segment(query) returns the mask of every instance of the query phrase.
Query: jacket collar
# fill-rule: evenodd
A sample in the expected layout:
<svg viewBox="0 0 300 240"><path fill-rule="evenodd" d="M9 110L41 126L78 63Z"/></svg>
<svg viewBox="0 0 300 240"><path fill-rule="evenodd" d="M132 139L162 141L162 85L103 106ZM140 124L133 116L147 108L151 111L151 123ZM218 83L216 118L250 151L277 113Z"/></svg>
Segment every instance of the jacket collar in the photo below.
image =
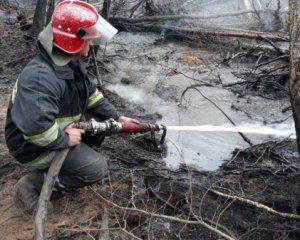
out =
<svg viewBox="0 0 300 240"><path fill-rule="evenodd" d="M61 79L68 80L73 80L74 78L74 70L67 64L63 66L59 66L53 63L53 62L41 44L38 44L41 56L51 65L54 70L57 77ZM80 72L84 75L88 74L84 63L80 60L77 62L79 62L78 67Z"/></svg>

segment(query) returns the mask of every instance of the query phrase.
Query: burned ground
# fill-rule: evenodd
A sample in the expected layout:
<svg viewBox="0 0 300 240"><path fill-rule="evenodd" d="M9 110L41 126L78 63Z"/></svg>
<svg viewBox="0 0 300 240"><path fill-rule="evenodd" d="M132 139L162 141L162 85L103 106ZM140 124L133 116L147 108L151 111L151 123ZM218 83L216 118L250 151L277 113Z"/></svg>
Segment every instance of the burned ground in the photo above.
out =
<svg viewBox="0 0 300 240"><path fill-rule="evenodd" d="M67 196L54 202L54 212L48 216L47 233L48 239L216 239L220 239L220 235L207 229L207 225L217 229L234 239L299 239L300 235L300 202L299 196L300 166L295 140L270 141L244 149L237 149L232 155L218 170L210 172L197 169L187 164L183 164L177 169L168 168L163 160L167 150L166 145L161 149L156 149L147 136L124 135L107 138L101 148L97 149L102 156L107 158L109 165L109 177L100 185L82 189L72 196ZM15 25L9 25L1 23L0 27L3 34L0 40L1 46L0 83L1 93L0 166L0 229L2 239L33 239L33 216L29 215L15 202L13 185L27 171L10 156L5 145L4 134L5 114L12 87L19 73L34 53L33 47L24 40L24 33ZM141 121L154 123L161 118L161 114L148 112L140 105L134 104L107 90L105 94L124 115L135 116ZM232 89L239 93L263 95L267 91L272 98L286 98L285 90L277 94L274 88L267 87L260 91L251 87L260 82L245 82L245 87ZM260 203L278 212L294 214L289 216L280 216L266 208L233 198L217 195L218 191L233 196L237 196ZM169 101L179 101L171 98L174 87L169 95L158 87L156 91ZM200 59L192 55L186 55L183 60L193 64ZM241 102L238 106L243 111ZM246 94L241 94L242 99ZM250 89L250 93L244 90Z"/></svg>

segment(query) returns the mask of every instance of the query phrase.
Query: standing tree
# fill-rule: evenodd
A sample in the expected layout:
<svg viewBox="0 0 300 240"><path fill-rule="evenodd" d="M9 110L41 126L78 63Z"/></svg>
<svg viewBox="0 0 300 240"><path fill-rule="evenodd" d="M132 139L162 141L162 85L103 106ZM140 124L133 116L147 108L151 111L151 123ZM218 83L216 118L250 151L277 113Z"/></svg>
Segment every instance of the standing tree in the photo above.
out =
<svg viewBox="0 0 300 240"><path fill-rule="evenodd" d="M110 0L104 0L103 5L102 12L101 10L101 15L107 20L109 19L110 5Z"/></svg>
<svg viewBox="0 0 300 240"><path fill-rule="evenodd" d="M47 24L51 21L53 12L55 7L55 0L48 0L48 8L47 15L46 24Z"/></svg>
<svg viewBox="0 0 300 240"><path fill-rule="evenodd" d="M37 36L50 21L52 17L52 14L54 10L55 4L55 0L37 0L36 8L35 10L32 27L31 26L30 32L30 36L34 38L37 37Z"/></svg>
<svg viewBox="0 0 300 240"><path fill-rule="evenodd" d="M300 154L300 0L289 0L289 10L290 32L290 84L291 102L292 106L296 132L298 149Z"/></svg>
<svg viewBox="0 0 300 240"><path fill-rule="evenodd" d="M37 3L34 15L33 22L32 26L30 30L30 36L33 37L33 38L37 36L39 32L41 32L45 25L46 25L47 9L47 0L38 0Z"/></svg>

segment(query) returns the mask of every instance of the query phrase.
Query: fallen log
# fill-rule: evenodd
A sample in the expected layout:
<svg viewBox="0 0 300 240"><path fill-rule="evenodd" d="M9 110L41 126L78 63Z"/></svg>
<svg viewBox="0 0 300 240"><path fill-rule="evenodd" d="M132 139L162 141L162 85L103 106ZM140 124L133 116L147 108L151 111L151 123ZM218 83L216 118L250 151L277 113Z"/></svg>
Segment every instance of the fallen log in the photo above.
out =
<svg viewBox="0 0 300 240"><path fill-rule="evenodd" d="M237 12L220 14L207 16L195 15L175 15L155 16L148 16L137 18L132 18L120 17L110 18L110 20L118 19L118 20L130 23L149 22L165 21L180 20L196 20L194 19L201 20L215 19L229 17L234 17L242 15L247 15L252 14L257 15L257 13L271 13L271 11L264 11L266 10L256 11L247 10L245 11L241 11Z"/></svg>
<svg viewBox="0 0 300 240"><path fill-rule="evenodd" d="M111 18L110 21L118 27L122 27L127 26L125 27L139 28L144 31L148 31L157 32L161 33L163 31L167 31L172 32L180 36L190 38L194 38L205 35L214 36L235 37L251 39L260 40L268 39L273 41L280 42L289 42L289 39L276 34L257 31L246 30L230 28L224 28L214 29L205 27L199 28L194 28L176 27L169 25L165 25L145 23L140 23L139 21L135 22L129 21L125 21L124 18Z"/></svg>

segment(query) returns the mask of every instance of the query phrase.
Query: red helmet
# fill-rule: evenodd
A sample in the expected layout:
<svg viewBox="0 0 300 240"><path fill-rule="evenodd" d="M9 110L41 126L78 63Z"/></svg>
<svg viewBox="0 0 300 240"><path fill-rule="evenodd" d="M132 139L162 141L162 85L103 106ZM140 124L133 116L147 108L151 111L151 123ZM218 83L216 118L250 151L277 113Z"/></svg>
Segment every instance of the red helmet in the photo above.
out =
<svg viewBox="0 0 300 240"><path fill-rule="evenodd" d="M53 31L53 45L67 53L72 54L79 52L85 44L84 41L87 39L99 39L106 35L107 35L107 23L109 26L109 39L116 34L117 30L113 27L100 16L95 8L91 5L85 2L77 0L67 0L58 4L55 9L53 13L51 26ZM108 39L104 39L107 41Z"/></svg>

